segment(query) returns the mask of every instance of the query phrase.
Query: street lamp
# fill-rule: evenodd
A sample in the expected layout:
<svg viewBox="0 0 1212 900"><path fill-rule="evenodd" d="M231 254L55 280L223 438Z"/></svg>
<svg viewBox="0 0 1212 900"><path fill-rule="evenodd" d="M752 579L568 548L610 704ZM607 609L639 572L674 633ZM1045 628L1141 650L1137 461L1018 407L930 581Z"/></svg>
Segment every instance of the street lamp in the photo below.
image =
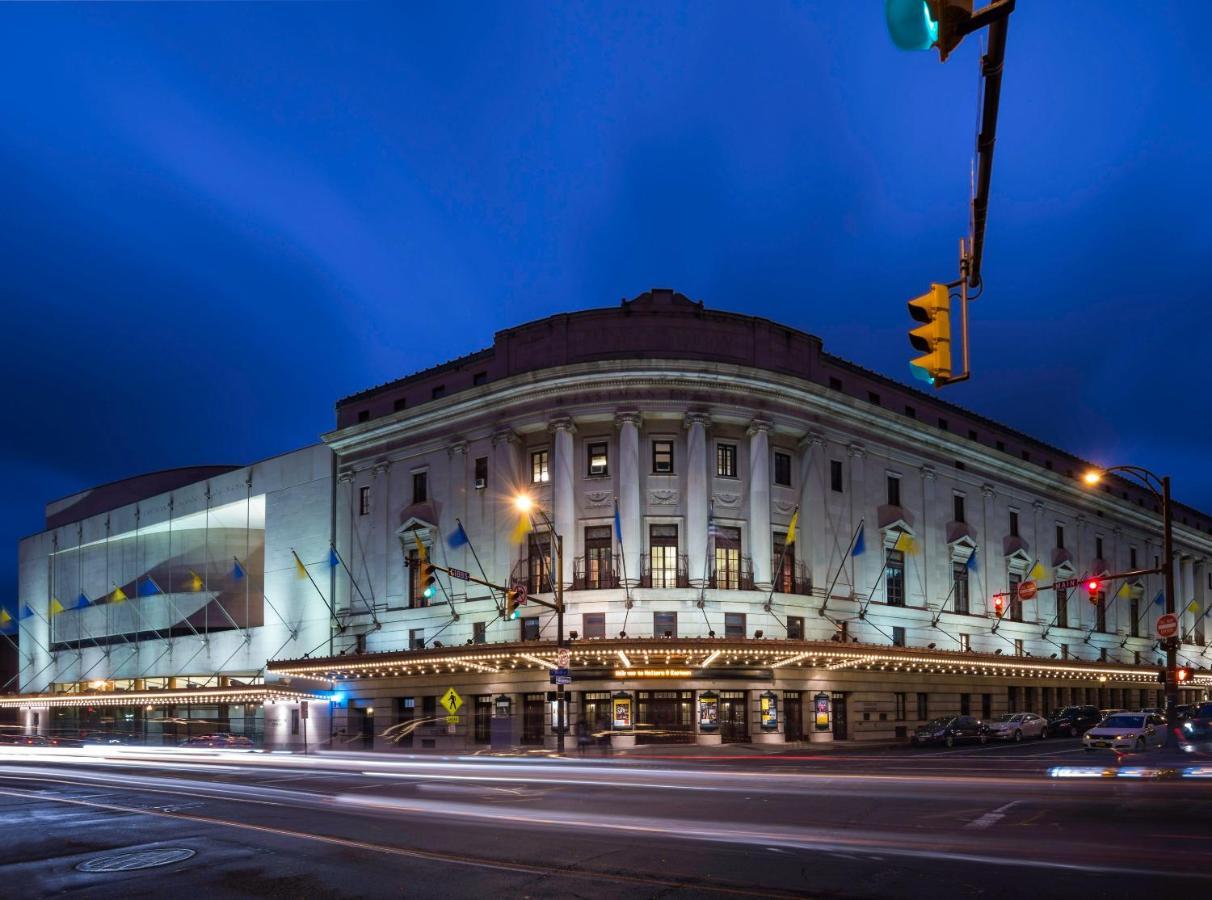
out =
<svg viewBox="0 0 1212 900"><path fill-rule="evenodd" d="M520 492L514 499L515 510L530 517L536 510L548 528L553 538L555 549L555 560L552 575L554 600L557 622L557 650L565 649L563 586L562 582L563 552L562 536L557 533L551 520L545 511L533 501L529 495ZM558 679L556 686L557 699L557 753L563 755L565 751L566 710L565 685ZM557 669L560 663L557 657Z"/></svg>
<svg viewBox="0 0 1212 900"><path fill-rule="evenodd" d="M1163 525L1163 552L1165 612L1171 615L1175 612L1174 556L1172 528L1171 484L1169 476L1159 476L1147 469L1137 466L1123 465L1099 469L1091 469L1083 474L1082 479L1087 486L1096 486L1107 474L1118 473L1131 476L1146 487L1160 500ZM1178 702L1177 657L1179 640L1178 636L1165 640L1166 656L1166 680L1165 685L1167 730L1166 746L1171 749L1175 744L1176 713L1175 708Z"/></svg>

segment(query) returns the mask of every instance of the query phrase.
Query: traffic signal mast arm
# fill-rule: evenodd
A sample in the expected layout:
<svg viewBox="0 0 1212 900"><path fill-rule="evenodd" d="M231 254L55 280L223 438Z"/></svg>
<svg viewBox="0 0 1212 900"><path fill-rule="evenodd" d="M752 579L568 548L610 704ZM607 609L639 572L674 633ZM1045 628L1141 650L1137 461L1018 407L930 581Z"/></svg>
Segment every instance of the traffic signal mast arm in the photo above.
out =
<svg viewBox="0 0 1212 900"><path fill-rule="evenodd" d="M513 593L515 589L475 577L464 571L436 564L431 562L427 562L428 568L447 573L450 577L488 587L506 594ZM557 609L557 605L553 602L542 600L532 595L528 595L527 601L553 610Z"/></svg>
<svg viewBox="0 0 1212 900"><path fill-rule="evenodd" d="M1138 569L1125 572L1105 575L1084 577L1079 579L1071 579L1038 586L1038 590L1077 587L1092 581L1096 581L1100 583L1115 580L1133 578L1146 575L1164 573L1164 566L1144 569ZM1014 596L1012 592L998 592L991 595L993 598Z"/></svg>

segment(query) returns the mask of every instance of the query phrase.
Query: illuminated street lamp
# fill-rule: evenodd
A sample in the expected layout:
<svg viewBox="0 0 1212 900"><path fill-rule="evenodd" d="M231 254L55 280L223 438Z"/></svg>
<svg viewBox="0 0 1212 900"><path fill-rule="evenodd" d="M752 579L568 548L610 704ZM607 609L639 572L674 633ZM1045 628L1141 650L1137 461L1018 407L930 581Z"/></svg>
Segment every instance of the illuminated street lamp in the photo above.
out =
<svg viewBox="0 0 1212 900"><path fill-rule="evenodd" d="M554 569L551 573L557 622L557 650L565 648L563 586L562 580L563 558L563 547L562 536L556 532L554 525L546 512L525 493L519 493L514 499L514 506L517 511L530 517L536 511L548 528L553 538L555 551ZM557 718L557 752L562 755L565 750L566 711L565 685L561 680L557 680L556 688ZM557 669L560 664L557 658Z"/></svg>
<svg viewBox="0 0 1212 900"><path fill-rule="evenodd" d="M1160 476L1142 467L1125 465L1089 470L1083 474L1082 479L1087 486L1094 486L1100 483L1106 475L1114 473L1129 475L1149 489L1160 502L1163 525L1163 564L1165 607L1166 614L1175 614L1174 555L1172 528L1172 509L1169 476ZM1172 748L1175 744L1176 713L1175 708L1178 702L1177 657L1179 637L1165 639L1166 659L1166 680L1165 685L1167 730L1166 746Z"/></svg>

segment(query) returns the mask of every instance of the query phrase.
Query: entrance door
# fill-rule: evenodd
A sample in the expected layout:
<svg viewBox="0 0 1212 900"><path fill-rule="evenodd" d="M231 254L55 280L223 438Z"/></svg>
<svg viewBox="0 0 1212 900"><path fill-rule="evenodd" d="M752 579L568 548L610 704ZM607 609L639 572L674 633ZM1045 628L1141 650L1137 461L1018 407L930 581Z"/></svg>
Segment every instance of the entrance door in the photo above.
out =
<svg viewBox="0 0 1212 900"><path fill-rule="evenodd" d="M784 728L786 741L799 741L804 739L801 692L796 691L785 691L783 700L784 708Z"/></svg>
<svg viewBox="0 0 1212 900"><path fill-rule="evenodd" d="M835 740L846 740L848 736L848 722L846 693L834 692L832 696L832 714L833 736Z"/></svg>
<svg viewBox="0 0 1212 900"><path fill-rule="evenodd" d="M693 695L691 691L652 691L637 693L637 728L641 729L637 735L637 743L692 743L694 739L694 729L691 711Z"/></svg>
<svg viewBox="0 0 1212 900"><path fill-rule="evenodd" d="M544 741L545 695L541 693L524 694L523 711L523 725L522 744L542 745Z"/></svg>
<svg viewBox="0 0 1212 900"><path fill-rule="evenodd" d="M362 710L361 731L362 745L364 749L373 749L375 732L374 727L374 715L372 710L363 708Z"/></svg>
<svg viewBox="0 0 1212 900"><path fill-rule="evenodd" d="M581 696L581 713L588 726L591 742L605 744L609 742L612 724L609 692L599 691L595 692L583 692Z"/></svg>
<svg viewBox="0 0 1212 900"><path fill-rule="evenodd" d="M493 699L491 695L479 695L474 698L474 742L478 744L489 744L491 736L491 721L493 713Z"/></svg>
<svg viewBox="0 0 1212 900"><path fill-rule="evenodd" d="M721 691L719 704L720 732L722 742L745 742L749 741L748 714L748 702L747 691Z"/></svg>

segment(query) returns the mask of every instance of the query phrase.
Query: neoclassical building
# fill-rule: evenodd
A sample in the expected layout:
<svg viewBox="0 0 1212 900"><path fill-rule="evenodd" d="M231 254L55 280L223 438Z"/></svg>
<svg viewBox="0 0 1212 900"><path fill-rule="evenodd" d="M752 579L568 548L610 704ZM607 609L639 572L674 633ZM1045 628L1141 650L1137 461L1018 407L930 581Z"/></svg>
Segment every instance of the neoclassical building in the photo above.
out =
<svg viewBox="0 0 1212 900"><path fill-rule="evenodd" d="M1045 711L1076 702L1124 708L1159 705L1157 622L1161 575L1109 579L1097 594L1059 583L1156 567L1161 551L1157 501L1147 490L1112 478L1094 491L1079 479L1088 464L1056 448L827 354L818 338L760 318L713 311L672 291L654 290L615 307L560 315L499 332L491 348L344 399L323 444L246 468L147 476L48 506L47 529L21 546L21 696L0 699L25 710L26 721L80 727L90 697L122 706L125 692L170 692L135 709L134 723L222 686L267 694L239 725L269 743L295 745L311 726L312 740L344 746L456 748L553 742L557 626L553 586L564 586L568 722L616 742L870 739L903 736L923 720L961 712L987 718L1009 710ZM1175 516L1183 661L1198 668L1190 699L1212 686L1204 615L1212 596L1212 517L1182 506ZM509 617L503 591L518 587L534 598ZM236 731L235 717L209 701L204 715ZM431 597L420 580L425 559L440 567ZM529 515L518 512L519 495L535 504Z"/></svg>

